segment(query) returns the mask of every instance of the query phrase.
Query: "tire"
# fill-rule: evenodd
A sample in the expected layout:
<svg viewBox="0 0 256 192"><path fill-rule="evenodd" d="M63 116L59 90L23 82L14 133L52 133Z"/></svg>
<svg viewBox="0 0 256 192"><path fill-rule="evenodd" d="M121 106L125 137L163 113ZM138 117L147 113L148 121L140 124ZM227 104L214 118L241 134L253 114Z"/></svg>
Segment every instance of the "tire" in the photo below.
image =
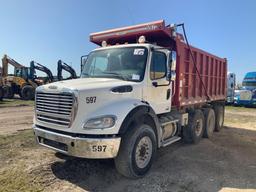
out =
<svg viewBox="0 0 256 192"><path fill-rule="evenodd" d="M151 166L156 154L157 144L156 136L154 131L149 125L145 124L136 125L126 134L123 136L122 140L118 155L115 159L115 165L118 172L123 175L129 178L136 178L144 176L149 170Z"/></svg>
<svg viewBox="0 0 256 192"><path fill-rule="evenodd" d="M215 123L216 123L214 110L210 108L207 108L203 110L205 120L204 129L203 137L205 138L209 138L212 137L213 133L215 129Z"/></svg>
<svg viewBox="0 0 256 192"><path fill-rule="evenodd" d="M203 134L204 128L204 116L201 110L196 110L193 112L189 113L189 117L188 124L183 130L183 139L185 143L189 143L198 144L201 139Z"/></svg>
<svg viewBox="0 0 256 192"><path fill-rule="evenodd" d="M30 85L25 85L21 90L21 98L24 100L33 100L35 96L35 89Z"/></svg>
<svg viewBox="0 0 256 192"><path fill-rule="evenodd" d="M18 94L21 100L22 97L21 93L21 89L20 89Z"/></svg>
<svg viewBox="0 0 256 192"><path fill-rule="evenodd" d="M2 101L3 97L3 93L4 95L2 87L0 87L0 101Z"/></svg>
<svg viewBox="0 0 256 192"><path fill-rule="evenodd" d="M3 88L3 97L5 98L12 99L14 97L14 93L12 87L7 85L4 85Z"/></svg>
<svg viewBox="0 0 256 192"><path fill-rule="evenodd" d="M224 122L224 109L225 111L224 105L216 105L214 106L215 118L215 131L218 132L222 129Z"/></svg>

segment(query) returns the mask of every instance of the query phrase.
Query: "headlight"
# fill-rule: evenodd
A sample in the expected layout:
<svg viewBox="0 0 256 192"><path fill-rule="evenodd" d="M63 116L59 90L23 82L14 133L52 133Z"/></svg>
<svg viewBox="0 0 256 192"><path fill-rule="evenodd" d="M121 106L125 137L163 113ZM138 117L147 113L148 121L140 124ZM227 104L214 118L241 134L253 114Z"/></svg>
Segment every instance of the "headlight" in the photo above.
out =
<svg viewBox="0 0 256 192"><path fill-rule="evenodd" d="M91 119L90 119L84 124L83 128L86 129L102 129L109 128L114 126L116 121L116 117L111 115L107 115L109 116L104 116Z"/></svg>

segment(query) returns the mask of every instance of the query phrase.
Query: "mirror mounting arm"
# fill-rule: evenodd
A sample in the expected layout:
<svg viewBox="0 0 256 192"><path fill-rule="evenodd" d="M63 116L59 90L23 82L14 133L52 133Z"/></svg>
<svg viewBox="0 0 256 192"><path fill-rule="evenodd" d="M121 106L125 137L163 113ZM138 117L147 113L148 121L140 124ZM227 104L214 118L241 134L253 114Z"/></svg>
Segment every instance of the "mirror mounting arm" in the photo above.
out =
<svg viewBox="0 0 256 192"><path fill-rule="evenodd" d="M171 80L169 80L168 84L157 85L159 84L156 82L152 82L152 84L154 87L158 87L169 86L171 84Z"/></svg>

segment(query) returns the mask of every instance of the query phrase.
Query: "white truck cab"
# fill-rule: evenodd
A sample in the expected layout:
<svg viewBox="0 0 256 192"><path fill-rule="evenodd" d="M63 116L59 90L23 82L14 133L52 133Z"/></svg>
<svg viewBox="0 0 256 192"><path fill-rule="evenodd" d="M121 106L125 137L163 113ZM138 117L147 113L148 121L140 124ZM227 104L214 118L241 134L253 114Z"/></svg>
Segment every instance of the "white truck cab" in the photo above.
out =
<svg viewBox="0 0 256 192"><path fill-rule="evenodd" d="M125 128L124 123L128 115L137 110L152 110L155 115L170 112L171 108L172 82L168 77L170 63L175 69L175 54L166 49L150 44L126 44L100 48L96 49L89 54L81 74L81 78L73 80L60 81L38 87L36 91L36 111L34 121L34 130L39 144L69 155L87 158L115 158L118 153L121 141L121 133ZM159 138L155 141L159 141L158 146L161 145Z"/></svg>

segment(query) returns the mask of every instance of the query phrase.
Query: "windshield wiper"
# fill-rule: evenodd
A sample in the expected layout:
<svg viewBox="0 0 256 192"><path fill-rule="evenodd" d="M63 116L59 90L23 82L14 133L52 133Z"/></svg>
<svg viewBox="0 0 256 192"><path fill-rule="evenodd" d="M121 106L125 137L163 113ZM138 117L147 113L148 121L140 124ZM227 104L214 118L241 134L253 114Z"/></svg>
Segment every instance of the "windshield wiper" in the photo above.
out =
<svg viewBox="0 0 256 192"><path fill-rule="evenodd" d="M101 72L104 74L108 74L113 75L119 78L120 79L125 80L126 82L127 78L123 76L122 75L115 72Z"/></svg>

